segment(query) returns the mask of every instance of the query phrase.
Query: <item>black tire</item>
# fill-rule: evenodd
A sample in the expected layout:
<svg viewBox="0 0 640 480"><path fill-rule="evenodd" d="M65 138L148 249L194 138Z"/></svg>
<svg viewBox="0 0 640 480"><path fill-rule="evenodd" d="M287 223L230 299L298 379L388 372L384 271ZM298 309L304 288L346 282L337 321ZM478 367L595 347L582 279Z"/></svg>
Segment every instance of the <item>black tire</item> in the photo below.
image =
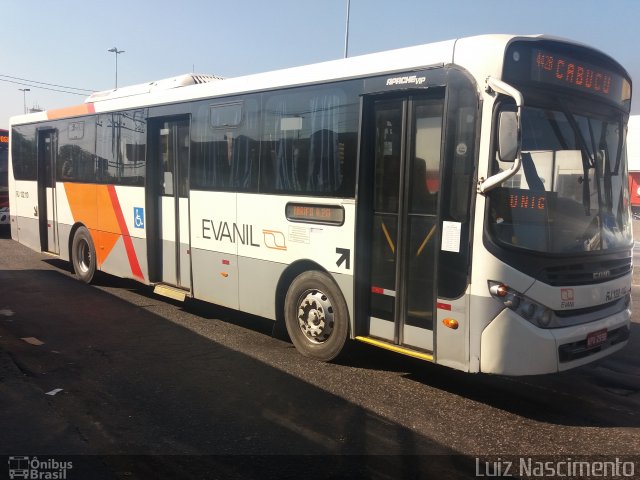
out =
<svg viewBox="0 0 640 480"><path fill-rule="evenodd" d="M78 279L86 283L90 283L93 279L96 269L96 255L94 245L89 231L84 227L80 227L76 232L73 238L71 253L71 258L74 271Z"/></svg>
<svg viewBox="0 0 640 480"><path fill-rule="evenodd" d="M317 271L309 271L301 274L294 279L287 292L285 299L284 314L286 327L292 342L296 348L302 355L322 361L330 361L337 357L342 350L348 337L349 329L349 314L345 299L336 283L325 273Z"/></svg>

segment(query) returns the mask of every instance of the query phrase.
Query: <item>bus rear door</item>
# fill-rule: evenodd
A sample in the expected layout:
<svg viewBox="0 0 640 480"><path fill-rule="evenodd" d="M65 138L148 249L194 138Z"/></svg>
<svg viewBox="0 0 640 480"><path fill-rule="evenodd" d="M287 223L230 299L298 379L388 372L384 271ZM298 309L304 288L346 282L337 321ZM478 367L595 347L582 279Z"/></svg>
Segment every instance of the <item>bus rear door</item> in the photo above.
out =
<svg viewBox="0 0 640 480"><path fill-rule="evenodd" d="M37 151L38 161L37 172L38 194L38 213L41 251L58 254L59 250L56 199L56 182L55 178L58 144L58 131L54 129L38 130L38 146Z"/></svg>
<svg viewBox="0 0 640 480"><path fill-rule="evenodd" d="M186 115L177 117L157 118L150 122L150 136L151 140L150 163L148 177L154 180L148 181L147 208L152 219L148 235L150 280L155 283L159 282L189 291L191 290L191 276L188 185L190 137L190 117Z"/></svg>

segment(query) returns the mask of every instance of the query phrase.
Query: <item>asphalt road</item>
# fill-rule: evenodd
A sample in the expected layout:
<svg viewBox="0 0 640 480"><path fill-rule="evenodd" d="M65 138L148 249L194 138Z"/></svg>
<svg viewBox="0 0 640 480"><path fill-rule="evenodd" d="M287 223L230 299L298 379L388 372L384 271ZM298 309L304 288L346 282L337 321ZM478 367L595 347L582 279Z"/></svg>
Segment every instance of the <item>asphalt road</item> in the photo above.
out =
<svg viewBox="0 0 640 480"><path fill-rule="evenodd" d="M149 287L99 274L95 285L87 286L75 280L65 262L30 250L12 241L5 229L0 235L0 455L73 459L77 466L66 478L469 478L478 473L478 459L542 456L572 457L599 455L632 458L640 476L640 290L633 290L635 316L630 343L623 351L595 364L557 375L512 378L466 374L360 344L352 345L347 356L336 363L324 364L302 358L288 341L272 335L273 322L194 301L181 305L153 295ZM0 478L9 473L0 462Z"/></svg>

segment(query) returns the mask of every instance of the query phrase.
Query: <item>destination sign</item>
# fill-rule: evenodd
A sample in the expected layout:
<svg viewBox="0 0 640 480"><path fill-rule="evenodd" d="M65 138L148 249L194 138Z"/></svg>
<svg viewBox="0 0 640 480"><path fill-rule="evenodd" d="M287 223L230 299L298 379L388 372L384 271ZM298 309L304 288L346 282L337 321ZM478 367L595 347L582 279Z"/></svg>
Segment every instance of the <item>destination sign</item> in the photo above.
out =
<svg viewBox="0 0 640 480"><path fill-rule="evenodd" d="M625 79L620 75L602 67L567 56L536 49L532 59L532 79L541 82L562 86L608 98L617 102L621 102Z"/></svg>
<svg viewBox="0 0 640 480"><path fill-rule="evenodd" d="M497 223L503 223L522 224L531 223L535 224L547 222L550 216L553 216L554 207L558 193L552 192L536 192L525 189L498 188L491 192L492 203Z"/></svg>
<svg viewBox="0 0 640 480"><path fill-rule="evenodd" d="M344 222L344 207L337 205L326 205L299 203L288 203L286 206L286 218L291 221L312 223L316 223L332 225L342 225Z"/></svg>
<svg viewBox="0 0 640 480"><path fill-rule="evenodd" d="M596 51L558 42L543 41L545 42L513 42L506 51L503 77L506 82L521 85L551 88L561 87L577 93L592 95L612 102L628 109L630 105L631 91L631 83L626 73L615 61Z"/></svg>
<svg viewBox="0 0 640 480"><path fill-rule="evenodd" d="M538 194L531 192L521 191L518 193L510 194L508 197L509 208L512 210L524 210L522 209L531 210L546 210L546 195L542 194Z"/></svg>

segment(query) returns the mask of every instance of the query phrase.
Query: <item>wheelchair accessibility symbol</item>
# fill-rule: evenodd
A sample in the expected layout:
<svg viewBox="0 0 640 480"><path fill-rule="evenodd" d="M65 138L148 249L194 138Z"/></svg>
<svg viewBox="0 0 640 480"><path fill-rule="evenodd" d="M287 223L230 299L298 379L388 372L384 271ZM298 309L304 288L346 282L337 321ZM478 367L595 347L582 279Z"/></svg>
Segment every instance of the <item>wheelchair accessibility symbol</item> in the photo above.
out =
<svg viewBox="0 0 640 480"><path fill-rule="evenodd" d="M134 207L134 227L137 228L144 229L144 208L138 207Z"/></svg>

